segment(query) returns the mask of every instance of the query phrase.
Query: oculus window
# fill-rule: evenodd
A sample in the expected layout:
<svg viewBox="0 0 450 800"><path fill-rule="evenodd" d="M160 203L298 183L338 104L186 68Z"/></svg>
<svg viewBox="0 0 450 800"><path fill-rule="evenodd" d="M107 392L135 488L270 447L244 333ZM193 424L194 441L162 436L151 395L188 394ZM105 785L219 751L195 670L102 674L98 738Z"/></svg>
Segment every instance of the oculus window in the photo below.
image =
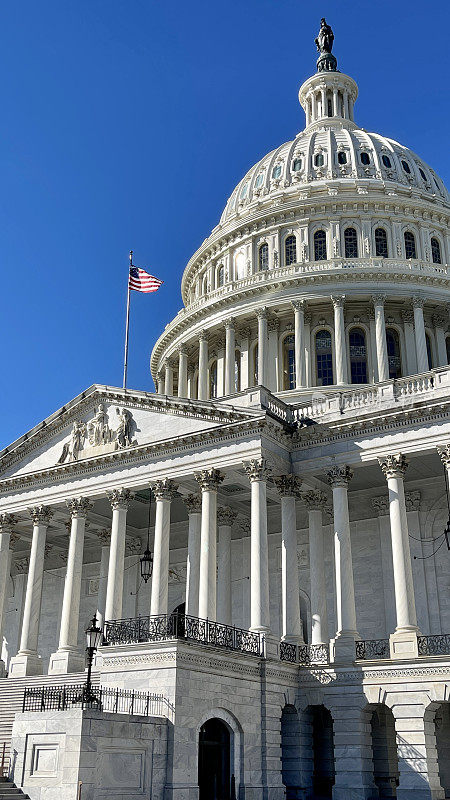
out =
<svg viewBox="0 0 450 800"><path fill-rule="evenodd" d="M409 165L405 160L401 160L401 163L404 171L408 174L412 173Z"/></svg>
<svg viewBox="0 0 450 800"><path fill-rule="evenodd" d="M390 158L386 155L382 155L382 161L385 167L390 168L391 166L391 162Z"/></svg>

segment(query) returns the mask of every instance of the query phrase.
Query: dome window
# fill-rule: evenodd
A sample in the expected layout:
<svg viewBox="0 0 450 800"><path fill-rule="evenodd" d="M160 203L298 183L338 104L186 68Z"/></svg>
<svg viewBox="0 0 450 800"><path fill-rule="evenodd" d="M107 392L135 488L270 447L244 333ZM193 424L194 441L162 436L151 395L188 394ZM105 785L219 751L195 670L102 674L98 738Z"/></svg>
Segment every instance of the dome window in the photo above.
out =
<svg viewBox="0 0 450 800"><path fill-rule="evenodd" d="M274 167L272 171L272 177L273 179L277 179L280 178L282 172L282 168L281 165L278 165Z"/></svg>
<svg viewBox="0 0 450 800"><path fill-rule="evenodd" d="M363 384L367 383L367 358L366 339L364 330L357 328L353 328L349 334L349 349L351 372L351 384Z"/></svg>
<svg viewBox="0 0 450 800"><path fill-rule="evenodd" d="M258 258L259 271L264 271L268 269L269 265L269 249L267 243L264 243L259 247Z"/></svg>
<svg viewBox="0 0 450 800"><path fill-rule="evenodd" d="M436 264L442 264L441 254L441 250L439 241L435 237L431 237L431 242L432 262Z"/></svg>
<svg viewBox="0 0 450 800"><path fill-rule="evenodd" d="M415 237L413 233L407 230L404 234L405 254L406 259L416 259L417 257Z"/></svg>
<svg viewBox="0 0 450 800"><path fill-rule="evenodd" d="M217 281L218 287L222 287L224 285L225 279L225 274L224 267L222 264L219 268Z"/></svg>
<svg viewBox="0 0 450 800"><path fill-rule="evenodd" d="M319 230L314 233L314 257L315 261L327 260L326 234L324 230Z"/></svg>
<svg viewBox="0 0 450 800"><path fill-rule="evenodd" d="M292 168L294 172L297 172L301 170L302 166L302 162L301 158L297 158L295 159L294 159Z"/></svg>
<svg viewBox="0 0 450 800"><path fill-rule="evenodd" d="M419 167L419 172L422 178L425 182L427 181L427 177L423 169Z"/></svg>
<svg viewBox="0 0 450 800"><path fill-rule="evenodd" d="M296 263L297 258L296 253L296 239L295 235L290 235L286 238L285 245L285 262L286 266Z"/></svg>
<svg viewBox="0 0 450 800"><path fill-rule="evenodd" d="M259 188L262 186L264 178L264 173L260 173L257 177L255 183L255 188Z"/></svg>
<svg viewBox="0 0 450 800"><path fill-rule="evenodd" d="M240 199L244 199L247 197L248 187L248 182L247 182L242 186L240 194Z"/></svg>
<svg viewBox="0 0 450 800"><path fill-rule="evenodd" d="M426 333L426 346L427 354L428 368L430 371L433 367L433 361L432 350L431 339L428 333Z"/></svg>
<svg viewBox="0 0 450 800"><path fill-rule="evenodd" d="M401 163L404 171L408 174L412 173L409 165L405 160L401 160Z"/></svg>
<svg viewBox="0 0 450 800"><path fill-rule="evenodd" d="M322 153L317 153L314 158L314 163L316 167L322 167L324 164L324 157Z"/></svg>
<svg viewBox="0 0 450 800"><path fill-rule="evenodd" d="M439 192L440 190L440 188L438 183L436 179L436 178L433 177L433 180L435 185L438 190Z"/></svg>
<svg viewBox="0 0 450 800"><path fill-rule="evenodd" d="M350 227L345 229L344 234L344 240L345 258L358 258L358 250L357 233L354 227Z"/></svg>
<svg viewBox="0 0 450 800"><path fill-rule="evenodd" d="M387 234L384 228L378 227L375 231L375 255L379 257L388 258L388 247Z"/></svg>
<svg viewBox="0 0 450 800"><path fill-rule="evenodd" d="M340 165L344 165L347 164L347 154L343 151L339 151L338 154L337 159L338 157L338 162Z"/></svg>
<svg viewBox="0 0 450 800"><path fill-rule="evenodd" d="M332 347L332 340L330 331L324 329L317 332L315 338L316 360L317 382L317 386L325 386L333 384L333 370Z"/></svg>
<svg viewBox="0 0 450 800"><path fill-rule="evenodd" d="M393 328L386 328L386 341L388 357L389 375L389 379L395 379L401 377L402 373L399 335L397 330Z"/></svg>
<svg viewBox="0 0 450 800"><path fill-rule="evenodd" d="M286 390L290 390L295 389L296 385L295 374L295 336L291 334L285 337L283 344L283 360L284 384L283 388Z"/></svg>
<svg viewBox="0 0 450 800"><path fill-rule="evenodd" d="M383 154L382 157L382 161L385 167L390 168L391 168L391 161L389 157L387 155Z"/></svg>
<svg viewBox="0 0 450 800"><path fill-rule="evenodd" d="M361 163L364 165L369 165L370 163L370 155L366 152L362 151L360 155Z"/></svg>

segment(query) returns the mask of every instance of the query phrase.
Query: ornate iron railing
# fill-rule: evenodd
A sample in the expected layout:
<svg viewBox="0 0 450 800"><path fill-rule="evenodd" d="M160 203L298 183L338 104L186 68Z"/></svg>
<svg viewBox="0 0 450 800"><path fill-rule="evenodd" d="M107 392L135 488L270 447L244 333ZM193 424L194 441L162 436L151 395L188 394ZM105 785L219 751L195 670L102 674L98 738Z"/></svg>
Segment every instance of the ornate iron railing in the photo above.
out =
<svg viewBox="0 0 450 800"><path fill-rule="evenodd" d="M380 640L362 640L356 641L356 660L365 660L388 659L390 658L390 654L389 639L382 639Z"/></svg>
<svg viewBox="0 0 450 800"><path fill-rule="evenodd" d="M325 665L329 663L329 644L302 644L298 645L287 642L280 642L280 660L292 663L297 663L303 666L316 665Z"/></svg>
<svg viewBox="0 0 450 800"><path fill-rule="evenodd" d="M427 656L450 655L450 634L444 634L442 635L418 636L418 652L419 656Z"/></svg>
<svg viewBox="0 0 450 800"><path fill-rule="evenodd" d="M167 716L168 702L163 695L116 688L99 686L93 688L91 701L86 702L85 693L86 685L32 687L25 688L22 707L22 711L42 712L52 710L65 710L76 707L93 708L106 712L147 716Z"/></svg>
<svg viewBox="0 0 450 800"><path fill-rule="evenodd" d="M141 642L162 641L174 639L181 639L207 645L241 652L259 657L264 657L264 644L262 635L258 633L212 621L182 614L172 614L133 618L106 622L104 630L104 645L132 644Z"/></svg>

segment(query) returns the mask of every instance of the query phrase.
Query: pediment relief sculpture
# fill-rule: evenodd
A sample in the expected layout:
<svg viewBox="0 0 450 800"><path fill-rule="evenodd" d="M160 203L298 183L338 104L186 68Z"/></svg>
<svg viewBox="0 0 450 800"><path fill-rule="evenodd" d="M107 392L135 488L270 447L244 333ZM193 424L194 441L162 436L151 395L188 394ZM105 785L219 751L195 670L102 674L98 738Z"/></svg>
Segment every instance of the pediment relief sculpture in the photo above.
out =
<svg viewBox="0 0 450 800"><path fill-rule="evenodd" d="M131 437L136 426L132 414L127 408L115 408L119 418L117 428L112 429L109 424L108 415L103 404L99 404L92 419L86 423L75 421L72 428L70 440L64 444L63 449L57 464L67 463L117 450L137 445L137 441Z"/></svg>

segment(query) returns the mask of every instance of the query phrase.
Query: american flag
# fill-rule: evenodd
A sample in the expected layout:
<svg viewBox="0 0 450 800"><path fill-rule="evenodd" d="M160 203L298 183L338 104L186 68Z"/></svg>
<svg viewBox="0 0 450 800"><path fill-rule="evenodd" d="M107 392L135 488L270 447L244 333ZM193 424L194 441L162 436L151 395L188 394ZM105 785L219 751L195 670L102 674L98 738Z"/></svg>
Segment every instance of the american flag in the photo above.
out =
<svg viewBox="0 0 450 800"><path fill-rule="evenodd" d="M145 271L131 265L129 273L129 289L147 293L157 291L163 282Z"/></svg>

